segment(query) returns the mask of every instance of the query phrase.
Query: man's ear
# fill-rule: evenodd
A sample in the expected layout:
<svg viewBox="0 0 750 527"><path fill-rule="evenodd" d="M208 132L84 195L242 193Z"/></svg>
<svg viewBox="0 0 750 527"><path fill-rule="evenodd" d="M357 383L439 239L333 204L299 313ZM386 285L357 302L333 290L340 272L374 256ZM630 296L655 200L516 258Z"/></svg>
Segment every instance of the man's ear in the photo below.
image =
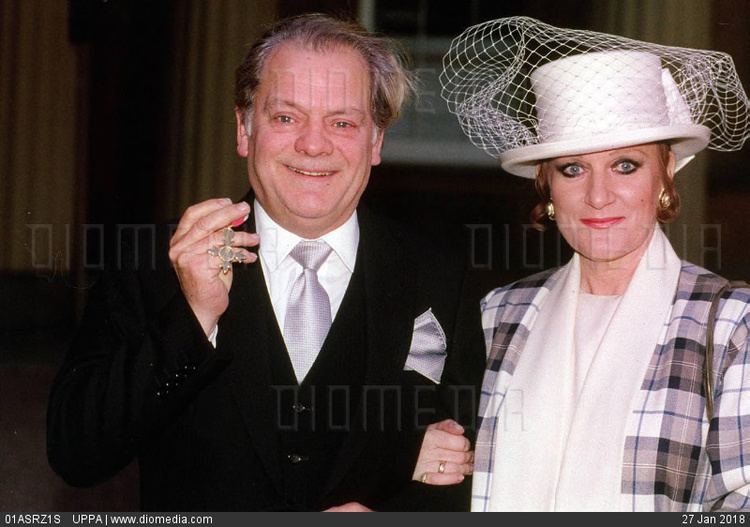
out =
<svg viewBox="0 0 750 527"><path fill-rule="evenodd" d="M236 150L239 156L243 157L247 157L249 152L249 130L246 129L246 116L244 112L237 108L235 108L236 126L237 133L236 142Z"/></svg>
<svg viewBox="0 0 750 527"><path fill-rule="evenodd" d="M371 166L376 166L380 164L381 160L381 152L383 144L384 136L384 130L378 127L373 129L373 137L371 157Z"/></svg>

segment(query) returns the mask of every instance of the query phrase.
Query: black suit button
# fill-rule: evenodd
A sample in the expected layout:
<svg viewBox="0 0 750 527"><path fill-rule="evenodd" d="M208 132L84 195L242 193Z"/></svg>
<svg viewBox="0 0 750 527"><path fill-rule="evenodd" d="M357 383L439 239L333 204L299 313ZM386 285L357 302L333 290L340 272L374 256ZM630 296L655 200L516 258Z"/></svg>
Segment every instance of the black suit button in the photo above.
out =
<svg viewBox="0 0 750 527"><path fill-rule="evenodd" d="M308 460L309 458L306 456L294 453L292 453L287 455L287 457L288 461L292 464L299 464Z"/></svg>
<svg viewBox="0 0 750 527"><path fill-rule="evenodd" d="M309 410L309 408L303 404L299 403L296 403L292 405L292 409L297 413L299 414Z"/></svg>

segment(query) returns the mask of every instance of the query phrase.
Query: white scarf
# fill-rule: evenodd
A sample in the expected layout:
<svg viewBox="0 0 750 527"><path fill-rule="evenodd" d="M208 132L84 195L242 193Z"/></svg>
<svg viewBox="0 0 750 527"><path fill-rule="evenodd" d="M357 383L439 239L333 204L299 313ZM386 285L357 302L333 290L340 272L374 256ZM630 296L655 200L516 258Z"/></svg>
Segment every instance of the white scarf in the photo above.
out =
<svg viewBox="0 0 750 527"><path fill-rule="evenodd" d="M558 272L557 281L542 304L508 388L522 394L522 419L502 415L507 410L501 407L495 447L492 488L489 510L500 511L598 510L611 511L620 510L622 468L626 423L632 411L632 401L640 389L656 345L661 339L676 290L681 264L665 236L659 228L655 228L651 241L634 274L609 324L578 398L574 376L574 343L577 300L580 288L580 262L577 254Z"/></svg>

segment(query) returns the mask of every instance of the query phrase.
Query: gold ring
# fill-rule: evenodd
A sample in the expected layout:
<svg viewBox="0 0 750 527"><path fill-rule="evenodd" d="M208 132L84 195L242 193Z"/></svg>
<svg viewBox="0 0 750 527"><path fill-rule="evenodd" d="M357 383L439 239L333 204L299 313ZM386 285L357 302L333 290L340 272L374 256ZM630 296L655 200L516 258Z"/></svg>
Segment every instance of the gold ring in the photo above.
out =
<svg viewBox="0 0 750 527"><path fill-rule="evenodd" d="M427 482L428 474L426 471L425 473L423 473L420 479L421 483L425 483Z"/></svg>
<svg viewBox="0 0 750 527"><path fill-rule="evenodd" d="M445 472L446 463L445 461L441 461L438 466L438 473L442 474L443 473Z"/></svg>

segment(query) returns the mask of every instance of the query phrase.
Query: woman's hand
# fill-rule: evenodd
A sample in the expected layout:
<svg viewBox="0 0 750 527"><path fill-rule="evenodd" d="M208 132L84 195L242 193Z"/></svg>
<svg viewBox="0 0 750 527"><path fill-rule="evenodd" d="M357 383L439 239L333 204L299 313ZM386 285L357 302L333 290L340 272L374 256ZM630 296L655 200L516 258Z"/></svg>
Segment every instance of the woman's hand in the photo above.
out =
<svg viewBox="0 0 750 527"><path fill-rule="evenodd" d="M474 455L470 448L470 441L463 436L464 428L453 420L448 419L443 421L429 425L425 434L413 476L413 480L432 485L451 485L461 483L465 475L473 474L473 465Z"/></svg>

